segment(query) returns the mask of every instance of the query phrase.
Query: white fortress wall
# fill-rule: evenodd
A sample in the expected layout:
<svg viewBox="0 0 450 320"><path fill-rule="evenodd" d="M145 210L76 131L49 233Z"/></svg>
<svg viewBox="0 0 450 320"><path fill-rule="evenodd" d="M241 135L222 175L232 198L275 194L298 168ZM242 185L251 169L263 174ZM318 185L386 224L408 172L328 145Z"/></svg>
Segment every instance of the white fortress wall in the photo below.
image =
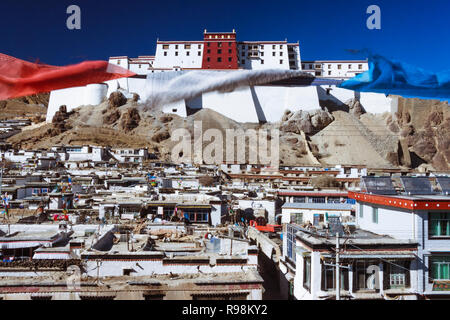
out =
<svg viewBox="0 0 450 320"><path fill-rule="evenodd" d="M187 115L186 104L184 100L180 100L172 103L167 104L162 107L162 111L165 113L168 113L175 114L181 117L186 117Z"/></svg>
<svg viewBox="0 0 450 320"><path fill-rule="evenodd" d="M86 86L85 87L85 97L84 104L87 105L97 105L104 101L107 96L108 86L107 84L102 83L100 84L90 84Z"/></svg>
<svg viewBox="0 0 450 320"><path fill-rule="evenodd" d="M391 112L393 108L397 101L397 98L389 96L387 98L384 94L380 93L360 92L360 102L365 111L369 113L378 113Z"/></svg>
<svg viewBox="0 0 450 320"><path fill-rule="evenodd" d="M300 110L311 110L320 109L319 99L316 87L314 86L310 86L306 87L288 87L287 90L288 95L286 100L285 109L288 109L294 112ZM281 119L281 115L280 117L277 121Z"/></svg>
<svg viewBox="0 0 450 320"><path fill-rule="evenodd" d="M145 89L146 83L146 79L144 78L129 78L128 80L129 86L128 91L131 95L131 97L133 93L135 93L139 95L141 101L145 101L145 97L146 93Z"/></svg>
<svg viewBox="0 0 450 320"><path fill-rule="evenodd" d="M287 108L293 112L300 110L313 110L321 108L320 100L331 100L339 106L358 96L364 109L370 113L392 112L395 108L396 97L387 97L383 94L373 93L357 93L351 90L339 88L335 86L280 86L260 85L238 88L230 92L221 92L217 91L201 93L203 86L199 87L188 79L187 84L179 83L172 88L173 80L186 73L178 71L151 73L145 78L124 78L103 83L52 91L50 97L46 121L50 122L61 105L66 105L68 111L83 105L98 105L120 86L122 92L130 99L133 93L139 94L141 103L152 97L155 99L154 107L161 108L163 112L176 114L183 117L188 115L187 108L194 109L209 108L239 122L278 122ZM180 96L180 100L173 102L172 97ZM149 103L150 108L153 103Z"/></svg>
<svg viewBox="0 0 450 320"><path fill-rule="evenodd" d="M109 97L111 93L117 91L118 88L120 88L128 91L129 89L129 78L119 78L121 79L110 80L103 83L105 83L109 86L108 87L107 97Z"/></svg>
<svg viewBox="0 0 450 320"><path fill-rule="evenodd" d="M259 119L269 122L275 122L280 121L284 111L288 109L294 112L300 110L312 110L320 108L318 96L316 88L312 86L308 87L293 87L271 86L254 86L256 96L254 105L256 109L259 102L264 115L264 119Z"/></svg>
<svg viewBox="0 0 450 320"><path fill-rule="evenodd" d="M48 109L46 119L47 122L51 122L55 113L58 111L61 105L66 105L68 112L80 106L85 105L97 105L101 103L106 97L107 91L107 85L102 83L103 84L92 84L85 86L79 87L75 87L64 89L56 90L52 91L50 95Z"/></svg>
<svg viewBox="0 0 450 320"><path fill-rule="evenodd" d="M259 122L258 115L254 103L251 92L249 87L243 87L232 92L224 93L218 92L216 91L203 94L202 98L203 108L208 108L220 113L227 117L239 122Z"/></svg>
<svg viewBox="0 0 450 320"><path fill-rule="evenodd" d="M339 102L343 104L351 99L355 98L355 91L350 90L337 87L333 85L329 86L321 86L318 88L320 101L321 100L334 100L334 102L336 98ZM330 90L329 91L329 95L325 94L327 89L332 89Z"/></svg>

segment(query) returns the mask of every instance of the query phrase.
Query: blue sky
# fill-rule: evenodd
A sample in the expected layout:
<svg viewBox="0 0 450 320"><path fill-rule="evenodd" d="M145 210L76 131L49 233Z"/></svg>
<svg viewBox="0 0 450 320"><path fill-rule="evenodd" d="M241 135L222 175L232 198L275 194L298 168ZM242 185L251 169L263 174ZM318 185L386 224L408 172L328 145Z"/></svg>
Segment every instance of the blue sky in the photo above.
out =
<svg viewBox="0 0 450 320"><path fill-rule="evenodd" d="M366 48L391 58L398 59L431 71L450 69L450 20L448 16L450 9L450 0L378 0L264 1L248 1L238 0L216 1L185 0L145 1L132 0L122 1L98 0L70 1L62 0L48 1L2 0L0 4L0 52L33 61L38 60L49 64L62 65L88 60L104 60L113 55L127 55L133 57L139 55L154 54L156 39L167 40L201 40L205 28L211 31L230 31L235 28L239 40L288 40L292 42L300 41L302 59L356 59L365 57L349 53L345 50ZM66 7L75 3L81 7L81 30L67 30L66 25ZM376 3L381 9L381 30L370 30L366 28L366 7Z"/></svg>

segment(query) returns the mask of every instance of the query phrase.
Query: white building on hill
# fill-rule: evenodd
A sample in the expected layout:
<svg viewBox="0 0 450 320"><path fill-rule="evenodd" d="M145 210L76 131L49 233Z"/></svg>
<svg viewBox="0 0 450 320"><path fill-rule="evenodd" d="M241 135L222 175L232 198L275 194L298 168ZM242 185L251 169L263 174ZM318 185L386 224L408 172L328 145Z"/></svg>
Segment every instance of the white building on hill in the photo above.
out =
<svg viewBox="0 0 450 320"><path fill-rule="evenodd" d="M139 94L142 102L146 101L151 93L167 86L177 77L192 71L216 71L218 79L227 72L232 76L234 72L246 70L250 72L270 71L303 71L320 79L320 85L311 85L298 80L279 82L270 80L268 75L264 85L242 86L234 90L225 90L205 91L188 98L163 104L162 111L184 116L203 108L210 108L236 121L243 122L272 122L279 121L284 110L288 109L294 112L300 110L312 110L321 108L321 102L328 100L339 106L351 99L359 99L366 112L379 113L395 110L395 101L390 97L386 97L382 94L370 93L356 94L352 91L336 87L335 81L347 79L368 69L368 64L366 60L348 61L335 60L325 61L302 61L299 43L291 43L285 41L237 41L236 32L210 32L204 31L203 40L193 41L165 41L157 40L156 52L155 56L140 56L136 58L125 56L114 56L109 58L110 63L132 71L137 74L132 77L109 81L104 83L53 91L50 96L47 118L49 123L61 105L66 105L68 111L83 105L97 105L115 91L121 89L130 96L134 93ZM181 89L187 89L197 84L189 82ZM173 88L167 89L168 94L173 94Z"/></svg>

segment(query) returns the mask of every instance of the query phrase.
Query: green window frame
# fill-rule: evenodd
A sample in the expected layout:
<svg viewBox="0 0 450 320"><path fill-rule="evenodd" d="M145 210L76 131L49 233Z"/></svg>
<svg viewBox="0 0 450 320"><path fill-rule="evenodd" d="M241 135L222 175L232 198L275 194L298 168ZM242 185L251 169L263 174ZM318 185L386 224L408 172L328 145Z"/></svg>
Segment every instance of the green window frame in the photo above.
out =
<svg viewBox="0 0 450 320"><path fill-rule="evenodd" d="M445 212L431 213L431 211L428 215L429 219L429 236L432 237L450 237L450 212Z"/></svg>
<svg viewBox="0 0 450 320"><path fill-rule="evenodd" d="M431 256L429 265L430 269L430 277L434 279L435 280L450 280L450 255L446 255L444 256Z"/></svg>
<svg viewBox="0 0 450 320"><path fill-rule="evenodd" d="M374 207L372 207L372 222L377 224L378 222L378 208Z"/></svg>

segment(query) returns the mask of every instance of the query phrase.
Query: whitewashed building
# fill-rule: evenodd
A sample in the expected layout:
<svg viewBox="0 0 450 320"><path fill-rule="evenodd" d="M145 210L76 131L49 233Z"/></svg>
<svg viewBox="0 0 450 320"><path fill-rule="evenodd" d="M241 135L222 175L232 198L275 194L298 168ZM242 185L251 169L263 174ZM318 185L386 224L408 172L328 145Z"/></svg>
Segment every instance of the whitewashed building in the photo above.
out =
<svg viewBox="0 0 450 320"><path fill-rule="evenodd" d="M357 200L356 222L359 227L369 231L387 235L396 239L404 239L419 242L417 258L413 263L412 268L418 268L419 270L416 275L417 289L422 295L431 298L436 297L449 296L450 292L448 285L450 281L450 197L443 189L441 193L432 193L430 189L414 194L388 194L384 192L372 193L366 190L359 192L349 192L349 196ZM425 181L429 178L412 178ZM441 180L448 179L441 176Z"/></svg>
<svg viewBox="0 0 450 320"><path fill-rule="evenodd" d="M312 61L301 61L302 70L312 75L319 77L339 79L346 79L351 78L363 72L368 70L368 64L367 60L316 60Z"/></svg>
<svg viewBox="0 0 450 320"><path fill-rule="evenodd" d="M176 114L183 117L203 108L209 108L239 122L275 122L280 120L282 110L288 109L292 111L320 109L323 101L330 100L338 105L343 105L351 99L359 99L366 112L379 113L393 110L396 99L375 93L356 93L350 90L338 88L335 81L350 78L369 69L367 60L331 60L301 61L300 44L286 41L238 41L236 32L209 32L205 29L202 40L186 41L175 41L157 40L155 56L144 55L133 58L126 56L113 56L108 59L110 63L135 72L134 76L81 87L56 90L51 93L46 121L50 123L54 115L61 105L66 105L68 111L83 105L96 105L103 101L114 91L121 90L130 99L135 92L139 95L142 101L148 101L156 93L163 91L163 101L177 91L186 90L185 94L177 92L180 98L162 103L163 112ZM187 84L179 84L176 80L190 71L216 71L211 81L227 77L227 84L241 71L258 72L267 70L267 74L259 74L260 80L264 78L266 82L255 85L241 85L231 90L221 89L218 83L213 84L211 89L207 83L198 84L198 76L187 80ZM321 79L321 84L311 85L297 80L293 82L279 82L270 80L269 70L278 72L303 71ZM194 87L202 92L194 93L186 91ZM174 82L178 84L175 88L169 87Z"/></svg>

